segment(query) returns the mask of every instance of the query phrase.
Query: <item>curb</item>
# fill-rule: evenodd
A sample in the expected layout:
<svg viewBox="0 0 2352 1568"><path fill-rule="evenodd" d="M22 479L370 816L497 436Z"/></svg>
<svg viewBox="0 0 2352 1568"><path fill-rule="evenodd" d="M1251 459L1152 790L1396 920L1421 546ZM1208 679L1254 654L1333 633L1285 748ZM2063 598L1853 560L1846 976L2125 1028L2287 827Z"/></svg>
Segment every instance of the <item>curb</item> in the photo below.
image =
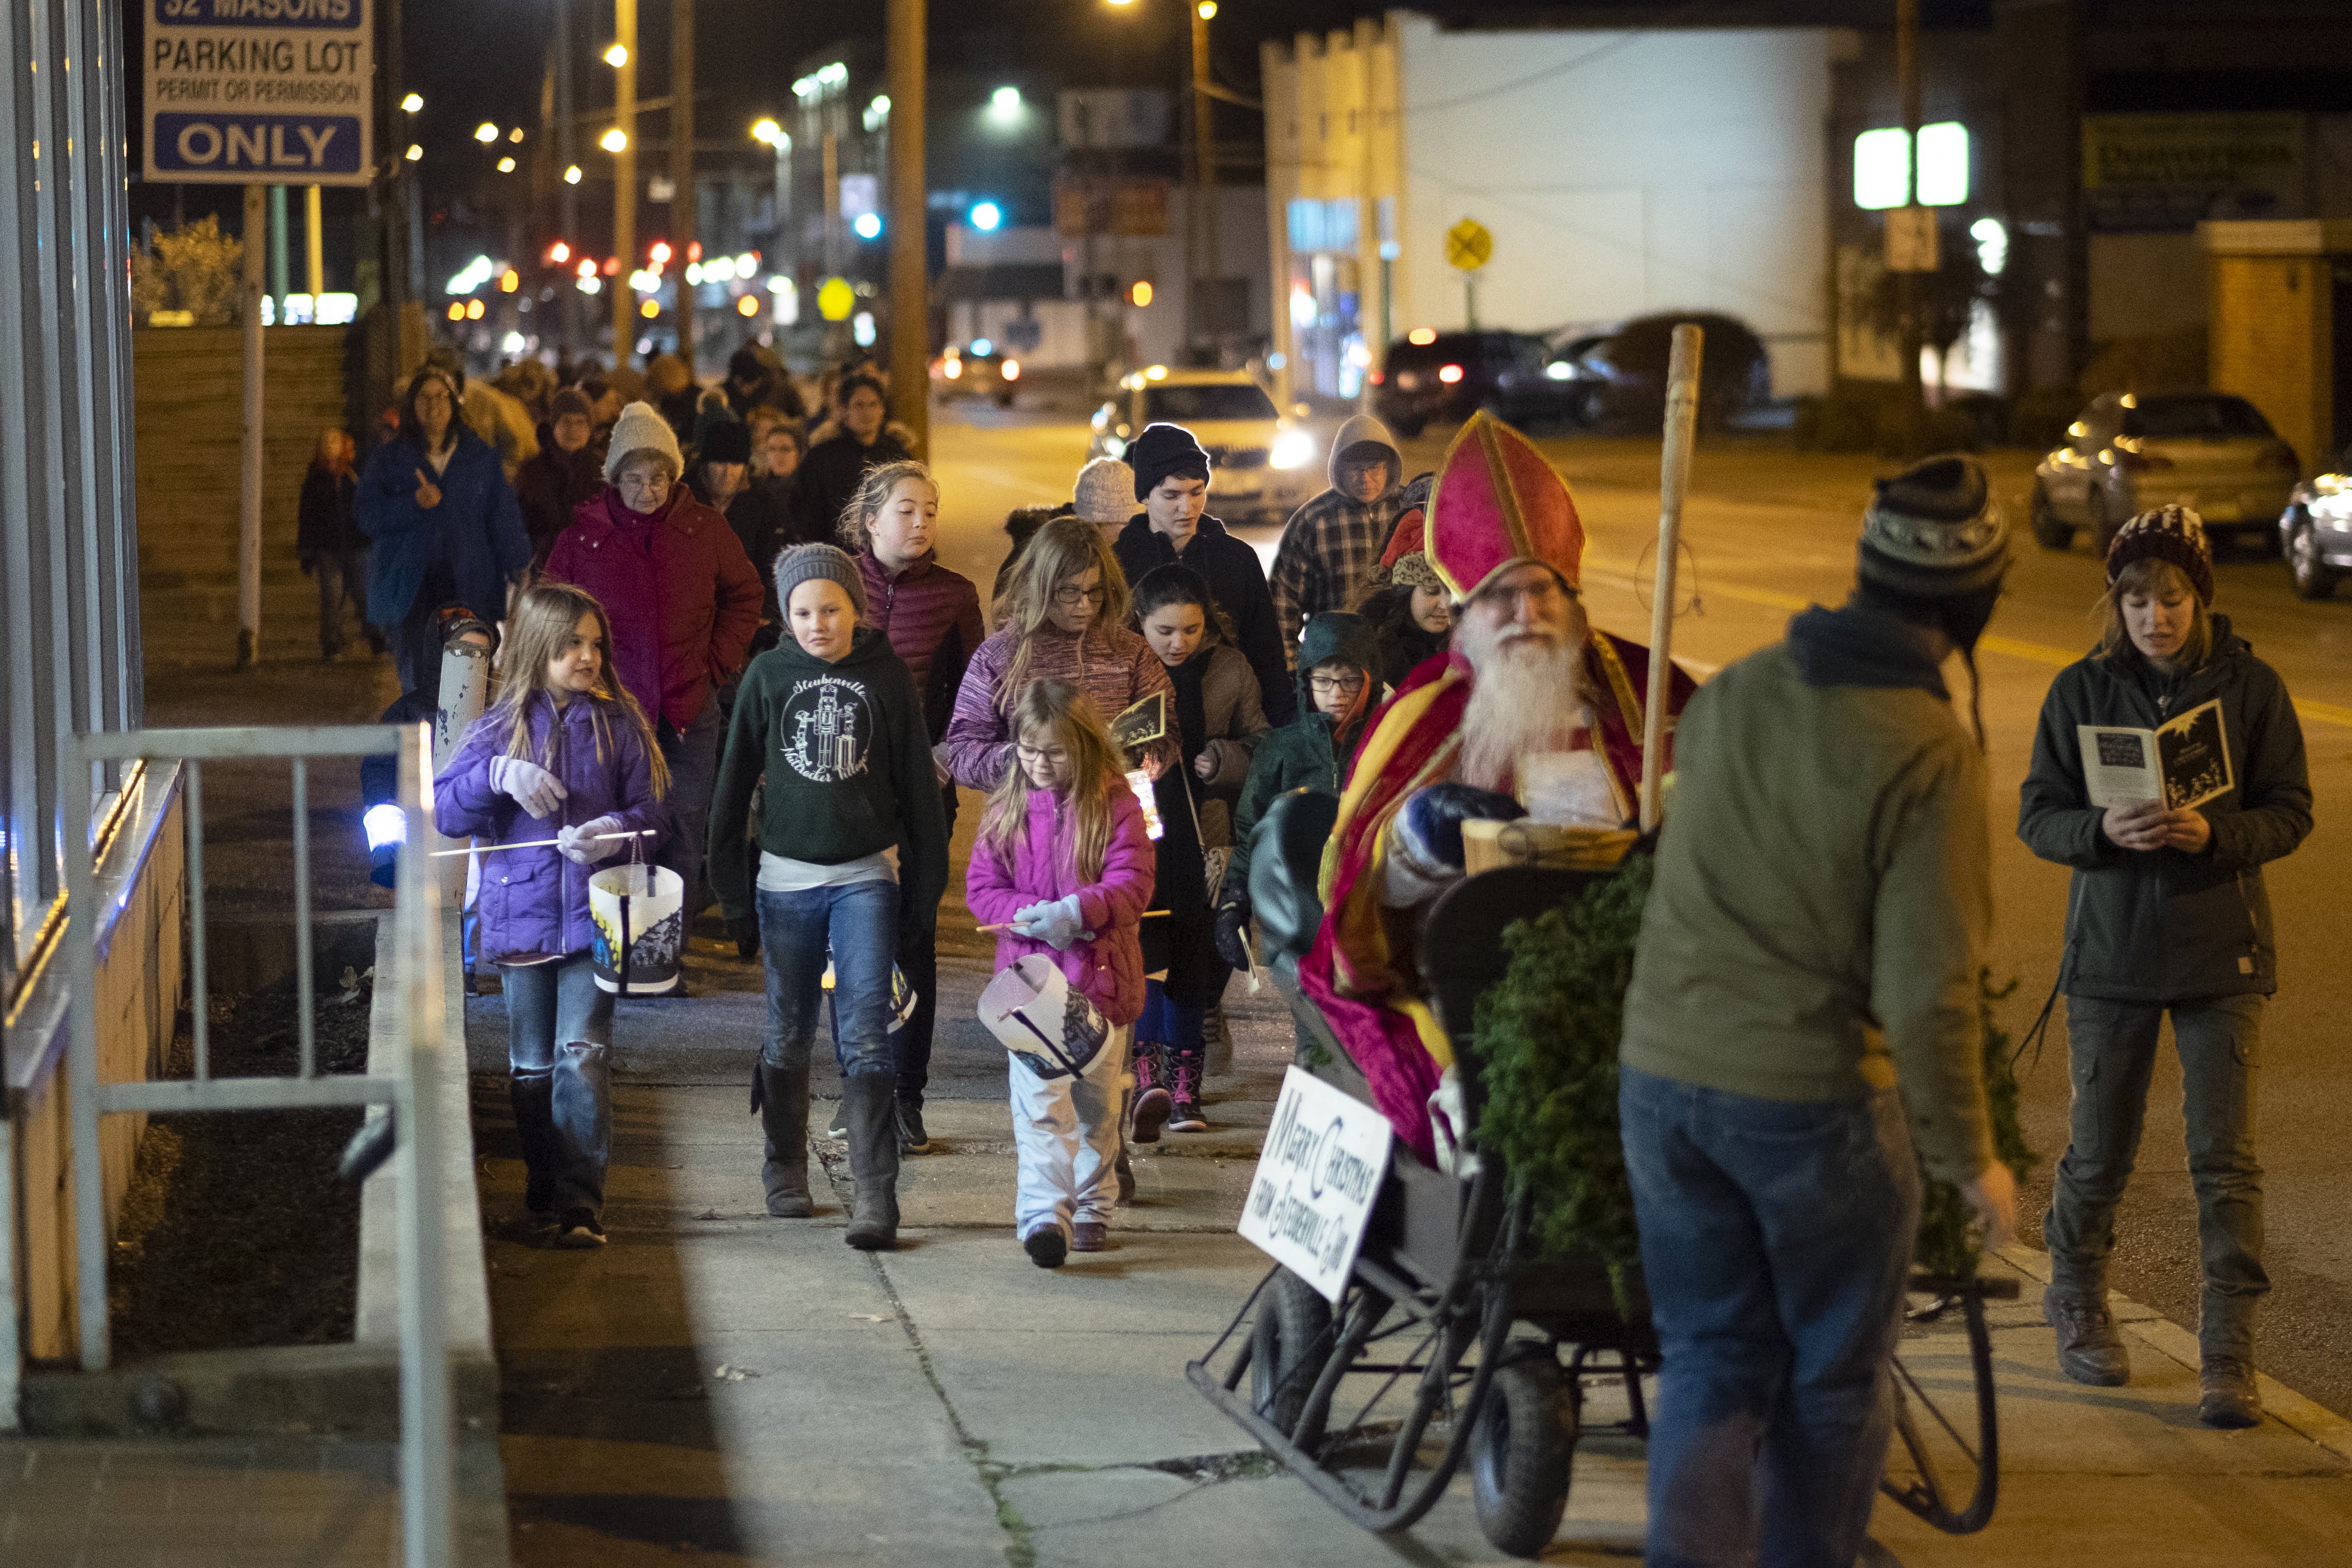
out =
<svg viewBox="0 0 2352 1568"><path fill-rule="evenodd" d="M2352 1421L2321 1406L2258 1370L2255 1375L2265 1415L2336 1458L2352 1464ZM2107 1297L2118 1329L2193 1373L2200 1369L2201 1357L2194 1333L2121 1293L2110 1291ZM2047 1254L2014 1242L1997 1250L1999 1258L2025 1276L2046 1286L2051 1279Z"/></svg>

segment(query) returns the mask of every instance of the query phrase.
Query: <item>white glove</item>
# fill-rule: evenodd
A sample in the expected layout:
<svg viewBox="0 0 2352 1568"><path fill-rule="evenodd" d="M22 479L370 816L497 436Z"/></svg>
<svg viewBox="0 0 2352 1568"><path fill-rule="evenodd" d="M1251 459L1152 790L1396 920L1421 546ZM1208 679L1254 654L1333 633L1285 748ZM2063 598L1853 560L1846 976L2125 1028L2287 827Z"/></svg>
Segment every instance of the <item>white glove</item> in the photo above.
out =
<svg viewBox="0 0 2352 1568"><path fill-rule="evenodd" d="M621 832L622 820L615 815L605 815L576 827L566 826L560 829L557 835L559 852L577 865L589 865L616 853L626 841L620 838L601 836Z"/></svg>
<svg viewBox="0 0 2352 1568"><path fill-rule="evenodd" d="M1059 952L1066 950L1080 939L1092 939L1094 933L1084 929L1077 894L1071 894L1061 899L1032 904L1013 915L1015 933L1030 939L1043 941Z"/></svg>
<svg viewBox="0 0 2352 1568"><path fill-rule="evenodd" d="M490 760L489 778L493 788L515 800L532 817L543 820L554 817L568 792L561 780L546 768L527 759L500 756Z"/></svg>

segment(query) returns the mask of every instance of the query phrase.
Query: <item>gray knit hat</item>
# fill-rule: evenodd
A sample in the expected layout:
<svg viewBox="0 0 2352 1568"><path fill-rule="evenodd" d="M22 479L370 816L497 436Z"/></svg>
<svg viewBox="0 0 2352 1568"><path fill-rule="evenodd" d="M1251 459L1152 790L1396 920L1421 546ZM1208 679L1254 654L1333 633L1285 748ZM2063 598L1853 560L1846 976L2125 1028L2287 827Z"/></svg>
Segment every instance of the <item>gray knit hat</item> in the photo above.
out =
<svg viewBox="0 0 2352 1568"><path fill-rule="evenodd" d="M626 404L618 414L611 434L604 471L608 483L617 483L618 473L629 457L648 450L666 460L672 482L683 474L683 456L675 431L654 405L640 401Z"/></svg>
<svg viewBox="0 0 2352 1568"><path fill-rule="evenodd" d="M789 547L777 556L773 569L779 604L788 610L792 591L802 583L817 579L831 580L843 587L861 620L867 613L868 602L866 588L856 562L845 550L829 544L811 543Z"/></svg>
<svg viewBox="0 0 2352 1568"><path fill-rule="evenodd" d="M1858 573L1865 582L1916 598L1954 598L1979 592L1998 583L2010 563L2009 529L1991 496L1984 470L1972 457L1956 455L1929 458L1891 478L1876 481L1874 497L1864 514Z"/></svg>
<svg viewBox="0 0 2352 1568"><path fill-rule="evenodd" d="M1108 457L1092 460L1079 471L1074 493L1075 513L1080 519L1098 525L1123 524L1132 516L1135 508L1133 471L1125 462Z"/></svg>

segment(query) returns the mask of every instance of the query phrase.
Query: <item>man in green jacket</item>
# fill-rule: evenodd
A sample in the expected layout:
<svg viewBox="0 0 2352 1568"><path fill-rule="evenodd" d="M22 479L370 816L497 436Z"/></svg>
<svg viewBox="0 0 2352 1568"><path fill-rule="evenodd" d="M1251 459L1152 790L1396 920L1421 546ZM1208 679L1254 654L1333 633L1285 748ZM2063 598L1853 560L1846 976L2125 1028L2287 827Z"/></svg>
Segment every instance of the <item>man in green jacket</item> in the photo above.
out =
<svg viewBox="0 0 2352 1568"><path fill-rule="evenodd" d="M1914 1146L1933 1173L1958 1186L1995 1244L2013 1228L2014 1183L1993 1154L1983 1092L1978 987L1990 911L1987 777L1979 742L1953 716L1940 667L1952 652L1971 655L2009 565L2008 532L1974 461L1949 456L1882 482L1864 520L1857 589L1846 606L1799 614L1783 641L1725 668L1693 698L1677 727L1675 776L1624 1011L1621 1084L1622 1136L1664 1369L1649 1447L1649 1563L1853 1563L1861 1547L1886 1452L1893 1410L1888 1372L1922 1197Z"/></svg>

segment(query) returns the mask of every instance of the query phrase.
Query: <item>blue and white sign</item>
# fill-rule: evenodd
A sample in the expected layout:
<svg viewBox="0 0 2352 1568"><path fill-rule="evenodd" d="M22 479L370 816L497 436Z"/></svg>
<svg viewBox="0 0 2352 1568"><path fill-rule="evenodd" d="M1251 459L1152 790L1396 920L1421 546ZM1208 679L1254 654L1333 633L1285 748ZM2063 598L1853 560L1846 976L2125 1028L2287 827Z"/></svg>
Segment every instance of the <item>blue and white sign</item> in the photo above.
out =
<svg viewBox="0 0 2352 1568"><path fill-rule="evenodd" d="M373 43L369 0L149 0L145 70L146 180L210 183L366 184L372 174Z"/></svg>

